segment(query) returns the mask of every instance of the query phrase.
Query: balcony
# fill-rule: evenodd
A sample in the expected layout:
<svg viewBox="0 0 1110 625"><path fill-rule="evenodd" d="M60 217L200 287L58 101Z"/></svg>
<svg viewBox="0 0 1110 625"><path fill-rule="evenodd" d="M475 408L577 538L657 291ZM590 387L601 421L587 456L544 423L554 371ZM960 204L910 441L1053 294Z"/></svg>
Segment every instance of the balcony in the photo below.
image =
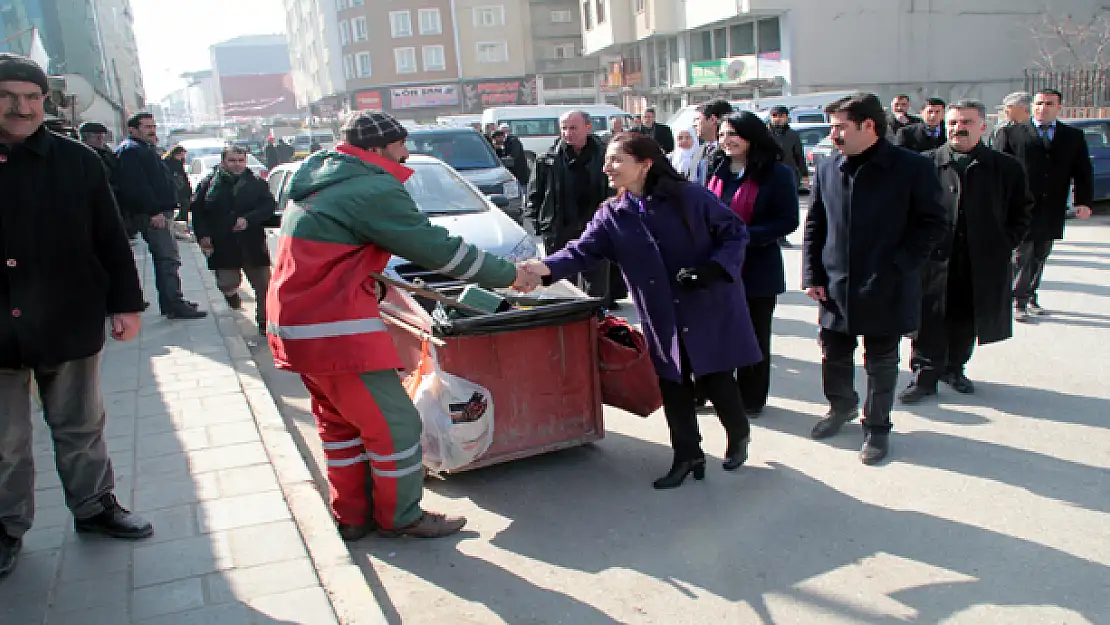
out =
<svg viewBox="0 0 1110 625"><path fill-rule="evenodd" d="M635 19L634 0L610 0L607 5L607 9L604 21L598 22L595 8L588 16L583 16L586 24L590 27L583 29L583 47L586 55L593 55L608 51L616 46L633 42L635 38ZM591 7L595 7L596 3L591 3Z"/></svg>
<svg viewBox="0 0 1110 625"><path fill-rule="evenodd" d="M574 58L552 59L536 59L535 63L536 69L536 73L544 74L549 73L565 73L576 72L580 73L597 72L600 67L597 57L572 57Z"/></svg>

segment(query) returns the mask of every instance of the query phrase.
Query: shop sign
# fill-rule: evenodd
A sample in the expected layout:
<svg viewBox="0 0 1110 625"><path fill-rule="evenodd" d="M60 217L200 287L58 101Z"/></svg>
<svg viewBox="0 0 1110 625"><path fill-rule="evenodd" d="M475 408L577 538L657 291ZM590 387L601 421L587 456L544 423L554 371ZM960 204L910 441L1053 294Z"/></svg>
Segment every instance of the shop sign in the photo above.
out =
<svg viewBox="0 0 1110 625"><path fill-rule="evenodd" d="M469 113L477 113L488 107L520 105L530 105L536 103L536 76L530 76L526 78L491 81L472 81L463 83L463 94L464 110Z"/></svg>
<svg viewBox="0 0 1110 625"><path fill-rule="evenodd" d="M363 90L355 93L355 110L382 110L383 106L381 91L377 90Z"/></svg>
<svg viewBox="0 0 1110 625"><path fill-rule="evenodd" d="M431 85L397 88L390 89L391 108L395 110L411 108L457 106L459 102L459 91L457 85Z"/></svg>
<svg viewBox="0 0 1110 625"><path fill-rule="evenodd" d="M725 83L740 83L759 79L768 80L778 77L784 77L784 64L779 53L773 53L758 56L748 55L690 63L690 82L691 86L714 85Z"/></svg>

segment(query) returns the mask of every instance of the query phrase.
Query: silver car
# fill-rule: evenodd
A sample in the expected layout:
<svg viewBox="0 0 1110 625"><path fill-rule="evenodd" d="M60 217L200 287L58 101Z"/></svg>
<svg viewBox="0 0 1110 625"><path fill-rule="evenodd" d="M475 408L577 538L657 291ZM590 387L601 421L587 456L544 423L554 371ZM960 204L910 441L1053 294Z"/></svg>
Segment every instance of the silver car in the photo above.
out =
<svg viewBox="0 0 1110 625"><path fill-rule="evenodd" d="M405 184L420 211L428 216L433 224L441 226L479 248L515 262L545 256L542 245L473 185L443 161L429 156L414 155L405 164L415 172ZM288 201L289 183L300 162L280 165L270 172L268 183L277 203L277 214L270 226L280 225L280 217ZM450 277L438 275L395 256L388 265L408 280L418 276L428 283L451 281Z"/></svg>

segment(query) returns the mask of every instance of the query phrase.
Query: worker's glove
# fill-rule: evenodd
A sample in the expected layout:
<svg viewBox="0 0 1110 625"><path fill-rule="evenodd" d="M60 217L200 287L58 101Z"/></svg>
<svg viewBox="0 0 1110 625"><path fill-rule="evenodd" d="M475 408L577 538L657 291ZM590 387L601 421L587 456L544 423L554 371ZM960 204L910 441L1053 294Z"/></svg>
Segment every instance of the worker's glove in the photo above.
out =
<svg viewBox="0 0 1110 625"><path fill-rule="evenodd" d="M693 290L705 288L717 282L725 280L730 280L731 278L722 266L714 261L694 268L685 268L680 270L676 276L676 280L682 288L689 290Z"/></svg>

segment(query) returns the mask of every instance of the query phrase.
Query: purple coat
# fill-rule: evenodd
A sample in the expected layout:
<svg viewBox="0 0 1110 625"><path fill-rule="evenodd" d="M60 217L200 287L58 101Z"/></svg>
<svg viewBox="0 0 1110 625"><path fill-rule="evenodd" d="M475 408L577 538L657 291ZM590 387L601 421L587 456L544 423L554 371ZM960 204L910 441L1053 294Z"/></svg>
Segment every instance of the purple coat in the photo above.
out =
<svg viewBox="0 0 1110 625"><path fill-rule="evenodd" d="M637 309L658 376L675 381L682 380L679 337L685 346L694 376L733 370L762 361L748 309L741 275L745 252L749 237L744 223L708 190L694 183L677 183L644 198L644 213L627 193L611 199L599 209L580 237L544 261L552 271L552 280L561 280L587 269L605 258L619 264ZM704 289L690 291L680 288L675 278L680 269L697 267L712 261L721 264L733 281L719 281Z"/></svg>

